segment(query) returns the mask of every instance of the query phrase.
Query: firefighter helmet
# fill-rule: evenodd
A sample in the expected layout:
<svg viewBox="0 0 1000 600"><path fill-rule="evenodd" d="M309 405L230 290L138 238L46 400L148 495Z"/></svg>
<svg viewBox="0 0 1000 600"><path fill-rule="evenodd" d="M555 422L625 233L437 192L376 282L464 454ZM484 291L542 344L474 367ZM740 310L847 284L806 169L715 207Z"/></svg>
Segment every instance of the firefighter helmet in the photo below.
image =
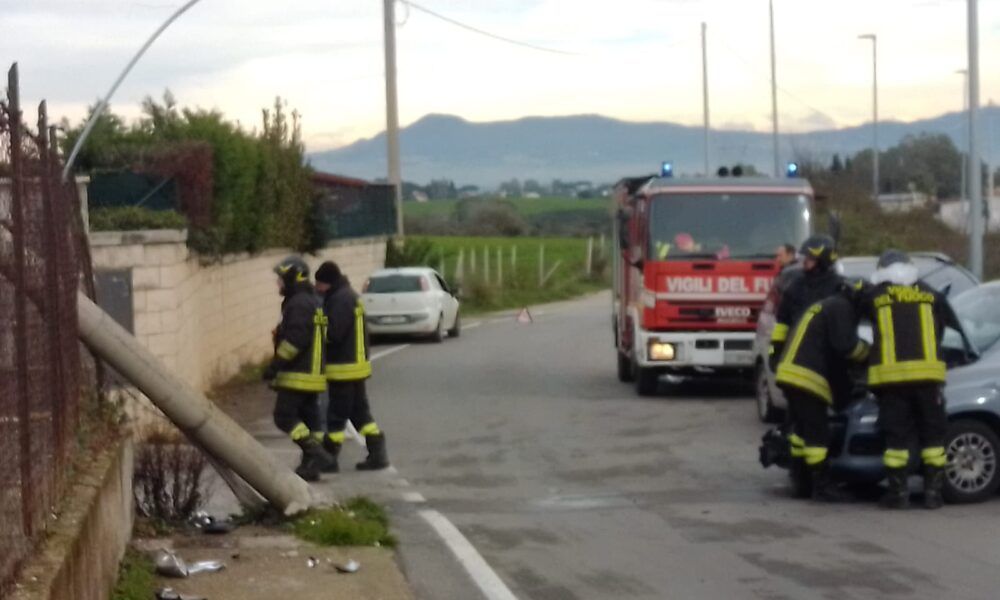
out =
<svg viewBox="0 0 1000 600"><path fill-rule="evenodd" d="M802 245L800 249L800 253L803 257L814 259L821 270L825 270L831 267L835 263L838 258L835 241L828 235L817 234L809 237Z"/></svg>
<svg viewBox="0 0 1000 600"><path fill-rule="evenodd" d="M284 259L276 265L273 270L282 280L286 288L291 288L294 284L308 281L310 272L308 265L301 257L292 255Z"/></svg>

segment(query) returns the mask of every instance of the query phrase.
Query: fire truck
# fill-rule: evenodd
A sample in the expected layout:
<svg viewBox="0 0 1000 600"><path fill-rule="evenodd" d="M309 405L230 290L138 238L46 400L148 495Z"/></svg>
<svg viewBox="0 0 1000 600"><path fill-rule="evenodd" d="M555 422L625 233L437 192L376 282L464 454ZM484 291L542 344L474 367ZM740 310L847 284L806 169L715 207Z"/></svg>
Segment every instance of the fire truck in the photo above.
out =
<svg viewBox="0 0 1000 600"><path fill-rule="evenodd" d="M790 165L786 179L733 176L723 169L715 178L674 178L669 162L664 164L659 175L621 179L614 189L615 239L618 252L613 267L614 287L613 316L619 380L634 383L640 396L654 394L662 375L752 374L755 327L765 299L780 268L775 259L776 248L785 242L798 246L811 232L812 187L797 175L797 167Z"/></svg>

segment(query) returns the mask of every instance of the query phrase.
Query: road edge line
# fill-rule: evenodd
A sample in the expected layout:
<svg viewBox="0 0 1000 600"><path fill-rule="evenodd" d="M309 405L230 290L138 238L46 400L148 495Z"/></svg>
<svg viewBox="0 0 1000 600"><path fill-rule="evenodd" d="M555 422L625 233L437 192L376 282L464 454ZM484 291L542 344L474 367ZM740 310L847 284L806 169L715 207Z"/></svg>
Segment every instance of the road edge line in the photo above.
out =
<svg viewBox="0 0 1000 600"><path fill-rule="evenodd" d="M420 510L418 515L427 522L442 539L476 585L488 600L517 600L517 598L471 543L458 529L455 525L442 514L435 510Z"/></svg>

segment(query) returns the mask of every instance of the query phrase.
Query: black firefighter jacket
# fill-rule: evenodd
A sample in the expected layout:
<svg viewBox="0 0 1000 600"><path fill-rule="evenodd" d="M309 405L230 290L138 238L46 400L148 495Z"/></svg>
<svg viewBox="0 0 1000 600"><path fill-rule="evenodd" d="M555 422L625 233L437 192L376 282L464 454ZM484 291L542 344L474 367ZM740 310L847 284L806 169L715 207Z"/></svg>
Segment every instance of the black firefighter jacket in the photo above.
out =
<svg viewBox="0 0 1000 600"><path fill-rule="evenodd" d="M323 342L326 320L322 312L319 298L308 283L299 284L285 296L281 306L282 319L274 334L275 352L270 369L277 372L272 386L279 389L303 392L323 392L326 388L326 381L323 375Z"/></svg>
<svg viewBox="0 0 1000 600"><path fill-rule="evenodd" d="M324 312L329 322L327 338L325 375L329 381L357 381L367 379L372 373L369 355L369 342L365 320L363 305L358 295L351 287L347 279L342 276L326 293L323 303Z"/></svg>
<svg viewBox="0 0 1000 600"><path fill-rule="evenodd" d="M858 318L850 301L838 293L808 308L793 330L777 368L776 383L783 389L794 388L808 393L830 404L843 405L850 396L853 389L853 382L849 371L850 361L861 362L868 358L868 344L858 338L857 332Z"/></svg>

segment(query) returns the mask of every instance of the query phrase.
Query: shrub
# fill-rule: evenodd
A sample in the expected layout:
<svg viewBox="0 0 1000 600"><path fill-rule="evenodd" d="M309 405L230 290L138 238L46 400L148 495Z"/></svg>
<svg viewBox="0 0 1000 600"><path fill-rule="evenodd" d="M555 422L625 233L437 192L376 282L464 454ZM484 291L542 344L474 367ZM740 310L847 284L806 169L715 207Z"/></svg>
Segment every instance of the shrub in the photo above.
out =
<svg viewBox="0 0 1000 600"><path fill-rule="evenodd" d="M138 513L144 517L167 523L183 523L205 504L207 497L203 476L207 462L201 451L188 443L178 431L157 427L148 432L136 451L133 493Z"/></svg>
<svg viewBox="0 0 1000 600"><path fill-rule="evenodd" d="M188 227L188 222L185 216L173 210L163 211L156 211L140 207L131 206L127 207L119 207L97 208L89 211L90 229L94 231L118 231L156 229L184 229Z"/></svg>
<svg viewBox="0 0 1000 600"><path fill-rule="evenodd" d="M428 266L436 250L433 243L425 239L414 239L410 238L401 245L393 240L387 240L385 266L389 268L395 267L418 266Z"/></svg>

